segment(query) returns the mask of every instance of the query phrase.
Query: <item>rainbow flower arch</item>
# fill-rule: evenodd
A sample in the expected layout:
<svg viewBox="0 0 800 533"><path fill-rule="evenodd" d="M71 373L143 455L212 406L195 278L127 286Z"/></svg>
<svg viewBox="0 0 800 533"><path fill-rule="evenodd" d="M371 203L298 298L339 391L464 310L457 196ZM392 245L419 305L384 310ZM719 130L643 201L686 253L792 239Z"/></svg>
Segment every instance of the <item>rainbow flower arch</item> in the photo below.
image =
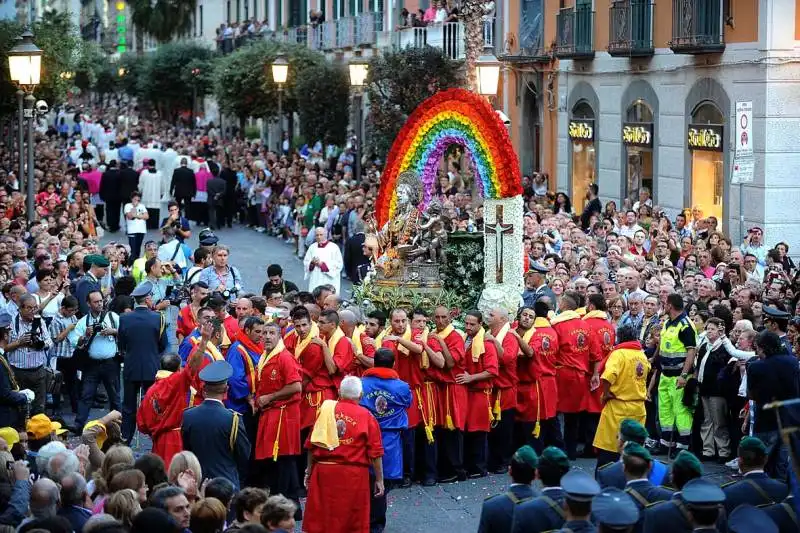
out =
<svg viewBox="0 0 800 533"><path fill-rule="evenodd" d="M396 138L387 157L376 207L376 219L380 227L393 216L396 206L396 194L399 175L406 171L413 171L421 179L423 192L422 209L427 205L434 193L439 165L442 157L448 147L455 144L461 146L470 157L477 174L478 189L484 198L491 199L510 198L522 194L521 178L518 160L505 126L486 98L464 89L450 89L438 93L424 101L409 117Z"/></svg>

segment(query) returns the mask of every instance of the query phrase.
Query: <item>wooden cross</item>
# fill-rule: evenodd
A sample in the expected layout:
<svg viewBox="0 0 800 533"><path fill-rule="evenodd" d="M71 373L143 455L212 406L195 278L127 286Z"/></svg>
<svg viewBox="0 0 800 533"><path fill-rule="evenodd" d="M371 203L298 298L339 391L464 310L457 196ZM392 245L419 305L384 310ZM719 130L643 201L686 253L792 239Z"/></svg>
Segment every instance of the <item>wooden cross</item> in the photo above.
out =
<svg viewBox="0 0 800 533"><path fill-rule="evenodd" d="M513 224L503 224L503 206L496 206L496 220L494 225L490 226L485 226L485 234L493 234L495 238L496 277L496 283L503 283L503 236L513 234Z"/></svg>

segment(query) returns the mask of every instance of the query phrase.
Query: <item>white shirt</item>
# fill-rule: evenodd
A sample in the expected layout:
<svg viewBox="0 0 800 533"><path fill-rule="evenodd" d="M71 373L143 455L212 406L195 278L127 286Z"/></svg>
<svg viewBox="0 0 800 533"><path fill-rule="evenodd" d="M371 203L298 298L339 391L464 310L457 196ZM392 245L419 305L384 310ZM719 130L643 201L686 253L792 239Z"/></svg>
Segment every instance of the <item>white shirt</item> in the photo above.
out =
<svg viewBox="0 0 800 533"><path fill-rule="evenodd" d="M171 241L163 244L159 246L157 254L158 259L163 262L173 262L183 269L185 269L190 266L186 257L182 250L181 244L176 238Z"/></svg>
<svg viewBox="0 0 800 533"><path fill-rule="evenodd" d="M621 226L618 231L618 234L624 236L628 238L633 239L633 237L637 231L645 231L638 223L634 223L632 227L625 225Z"/></svg>
<svg viewBox="0 0 800 533"><path fill-rule="evenodd" d="M142 219L136 219L130 220L126 218L126 230L127 234L134 234L141 233L143 234L147 232L146 221ZM140 202L136 207L135 215L144 215L147 211L146 207ZM134 209L133 203L127 203L124 208L124 214L126 215Z"/></svg>

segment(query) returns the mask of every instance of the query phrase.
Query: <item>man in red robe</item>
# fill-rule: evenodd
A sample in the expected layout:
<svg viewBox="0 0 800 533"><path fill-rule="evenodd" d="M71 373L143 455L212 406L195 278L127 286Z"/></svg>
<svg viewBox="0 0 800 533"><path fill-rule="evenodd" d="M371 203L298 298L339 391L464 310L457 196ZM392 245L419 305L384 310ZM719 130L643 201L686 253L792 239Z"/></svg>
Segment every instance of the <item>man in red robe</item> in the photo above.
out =
<svg viewBox="0 0 800 533"><path fill-rule="evenodd" d="M161 370L157 373L155 382L146 392L137 412L137 424L139 431L152 437L152 452L162 458L165 464L169 464L173 456L183 450L181 431L183 412L186 408L186 399L192 380L199 372L203 358L204 351L196 347L190 355L187 364L184 368L180 369L180 358L174 354L167 354L161 357ZM201 336L197 346L210 343L213 336L213 328L207 323L201 326Z"/></svg>
<svg viewBox="0 0 800 533"><path fill-rule="evenodd" d="M605 367L605 363L609 355L614 348L616 333L608 318L605 298L600 294L592 294L587 297L587 313L583 318L589 333L589 349L590 371L588 376L589 382L589 392L585 396L586 403L585 408L584 438L588 446L593 442L603 406L601 399L603 390L600 386L600 377Z"/></svg>
<svg viewBox="0 0 800 533"><path fill-rule="evenodd" d="M465 347L465 371L455 377L456 383L467 386L467 414L465 423L464 456L465 468L470 478L485 477L487 473L487 435L494 418L492 412L492 389L494 380L498 374L498 358L494 339L483 328L483 317L479 310L468 311L465 320L465 328L467 336Z"/></svg>
<svg viewBox="0 0 800 533"><path fill-rule="evenodd" d="M424 413L429 412L429 405L425 403L425 396L420 394L424 376L421 367L421 357L424 352L421 340L421 331L413 330L410 326L406 311L400 308L393 310L390 320L390 331L382 337L381 347L390 349L395 357L395 368L400 379L404 381L409 385L412 395L412 402L407 411L408 417L408 430L403 433L403 453L404 475L402 487L409 487L414 478L415 472L415 455L416 427L423 423Z"/></svg>
<svg viewBox="0 0 800 533"><path fill-rule="evenodd" d="M339 326L340 321L338 312L334 310L326 310L321 313L318 323L320 334L320 340L325 341L319 344L323 351L324 365L327 370L334 385L337 389L341 381L354 366L355 360L352 343Z"/></svg>
<svg viewBox="0 0 800 533"><path fill-rule="evenodd" d="M433 363L427 372L431 379L436 383L438 402L437 407L439 425L436 429L437 449L437 456L441 482L447 483L467 480L463 464L463 436L467 407L467 392L464 386L456 383L455 376L464 373L465 355L464 334L452 327L450 309L439 305L434 311L435 332L429 333L426 351ZM437 364L440 357L443 363L441 367Z"/></svg>
<svg viewBox="0 0 800 533"><path fill-rule="evenodd" d="M379 424L367 409L359 405L362 389L360 378L348 376L341 382L339 402L325 402L306 445L308 452L308 466L305 477L305 482L308 492L303 529L305 533L367 533L370 529L370 465L375 477L374 493L377 498L384 494L382 459L383 449Z"/></svg>
<svg viewBox="0 0 800 533"><path fill-rule="evenodd" d="M516 332L511 327L508 312L504 309L496 308L489 311L487 321L492 336L495 340L498 356L498 376L494 379L492 405L494 423L489 435L489 450L488 467L491 472L503 474L507 472L510 464L512 454L516 449L513 443L513 434L514 422L517 404L517 359L519 351L519 341L516 336Z"/></svg>
<svg viewBox="0 0 800 533"><path fill-rule="evenodd" d="M350 339L353 349L353 361L349 368L344 369L344 375L355 375L360 377L365 370L374 366L374 356L376 349L374 339L369 337L366 333L363 327L357 326L357 319L355 313L349 310L343 310L338 313L340 321L339 325L347 338Z"/></svg>
<svg viewBox="0 0 800 533"><path fill-rule="evenodd" d="M325 362L323 351L324 341L318 338L320 333L317 324L312 322L308 311L305 307L296 307L291 314L297 337L297 342L294 349L294 357L300 366L302 379L303 391L301 402L301 428L305 437L314 423L318 409L325 399L334 399L336 395L336 390Z"/></svg>
<svg viewBox="0 0 800 533"><path fill-rule="evenodd" d="M588 393L589 387L587 376L589 369L589 333L584 321L576 311L581 298L579 294L571 291L563 294L559 301L560 313L550 321L558 337L559 343L559 354L557 367L558 411L564 415L564 436L567 455L573 461L577 456L577 447L579 436L581 414L584 409L584 396Z"/></svg>
<svg viewBox="0 0 800 533"><path fill-rule="evenodd" d="M256 392L254 396L254 408L260 415L258 426L255 450L255 458L260 468L262 485L268 486L271 494L281 494L295 501L299 510L299 483L296 460L301 453L300 424L301 377L299 368L293 357L285 348L281 338L279 325L275 322L264 325L264 353L258 363Z"/></svg>

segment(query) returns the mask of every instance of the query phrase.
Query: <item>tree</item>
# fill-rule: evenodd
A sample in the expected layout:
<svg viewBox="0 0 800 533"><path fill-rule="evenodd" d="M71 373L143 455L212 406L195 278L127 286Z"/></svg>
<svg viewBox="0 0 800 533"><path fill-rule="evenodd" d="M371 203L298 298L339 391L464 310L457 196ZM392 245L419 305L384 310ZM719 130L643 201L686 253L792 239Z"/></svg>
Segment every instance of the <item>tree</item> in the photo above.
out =
<svg viewBox="0 0 800 533"><path fill-rule="evenodd" d="M483 51L484 41L483 26L484 4L484 0L463 0L461 7L461 18L464 24L465 32L465 65L467 86L470 90L477 91L477 73L476 68L478 59Z"/></svg>
<svg viewBox="0 0 800 533"><path fill-rule="evenodd" d="M78 57L76 53L80 42L76 27L72 23L69 13L63 12L46 11L42 18L33 24L34 41L38 47L43 49L41 81L35 92L36 99L43 99L51 104L63 101L67 92L71 88L72 82L61 77L61 73L68 71L74 71Z"/></svg>
<svg viewBox="0 0 800 533"><path fill-rule="evenodd" d="M309 67L298 74L296 87L298 111L301 131L306 140L310 143L329 140L339 145L343 145L346 138L349 109L349 80L347 71L340 65L325 62L319 65Z"/></svg>
<svg viewBox="0 0 800 533"><path fill-rule="evenodd" d="M387 154L394 139L410 113L427 98L439 91L462 86L464 82L462 62L452 60L445 56L441 49L429 47L407 49L374 57L371 61L367 81L367 92L370 104L370 110L367 119L369 146L376 154Z"/></svg>
<svg viewBox="0 0 800 533"><path fill-rule="evenodd" d="M197 0L129 0L128 4L131 9L131 19L137 30L137 50L142 53L142 42L143 33L147 33L160 42L165 43L176 37L188 34L192 26L193 18L197 5Z"/></svg>

